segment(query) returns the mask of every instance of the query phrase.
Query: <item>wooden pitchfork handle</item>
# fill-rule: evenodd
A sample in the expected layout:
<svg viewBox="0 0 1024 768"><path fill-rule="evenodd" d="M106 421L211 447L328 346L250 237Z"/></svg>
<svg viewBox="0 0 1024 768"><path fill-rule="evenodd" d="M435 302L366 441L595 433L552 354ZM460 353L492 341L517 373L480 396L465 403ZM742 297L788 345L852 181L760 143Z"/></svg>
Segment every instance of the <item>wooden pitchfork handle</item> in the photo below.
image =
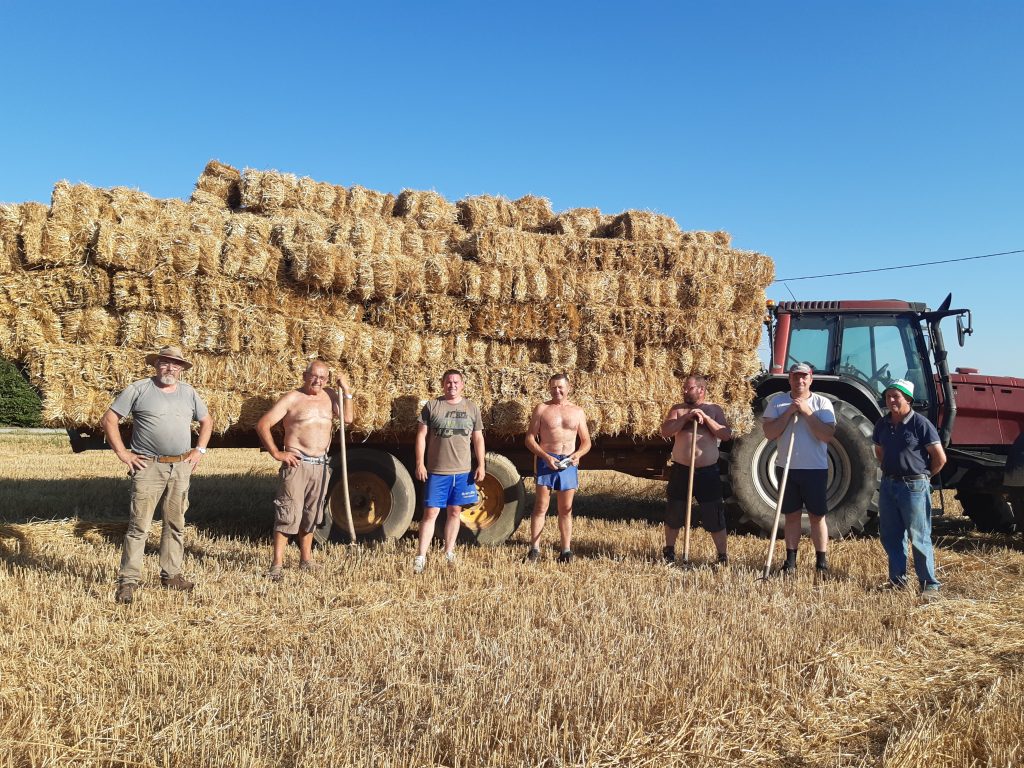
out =
<svg viewBox="0 0 1024 768"><path fill-rule="evenodd" d="M798 417L795 413L792 421L793 429L784 466L783 475L780 485L772 533L768 550L765 568L763 578L767 579L769 577L779 525L785 489L787 483L793 446L795 439L795 429Z"/></svg>
<svg viewBox="0 0 1024 768"><path fill-rule="evenodd" d="M689 481L688 488L689 492L687 497L684 530L684 543L683 562L688 564L689 560L691 516L693 493L693 486L695 470L695 463L696 447L698 424L696 420L693 420L689 469Z"/></svg>
<svg viewBox="0 0 1024 768"><path fill-rule="evenodd" d="M344 396L342 392L340 396L341 405L339 442L340 446L339 450L340 456L342 488L346 518L350 538L350 542L353 546L357 543L351 509L348 480L345 429Z"/></svg>

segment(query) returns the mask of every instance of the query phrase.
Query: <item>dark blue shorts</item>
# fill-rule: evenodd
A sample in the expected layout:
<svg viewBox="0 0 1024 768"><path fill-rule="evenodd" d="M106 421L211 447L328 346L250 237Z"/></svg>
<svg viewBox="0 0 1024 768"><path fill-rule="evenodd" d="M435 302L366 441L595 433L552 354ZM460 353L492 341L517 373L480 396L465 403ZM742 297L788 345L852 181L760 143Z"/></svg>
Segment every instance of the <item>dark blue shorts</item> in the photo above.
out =
<svg viewBox="0 0 1024 768"><path fill-rule="evenodd" d="M425 487L424 496L424 507L442 509L451 506L465 507L475 504L479 499L477 487L474 481L472 472L451 475L443 474L429 474Z"/></svg>
<svg viewBox="0 0 1024 768"><path fill-rule="evenodd" d="M554 492L578 489L578 466L571 465L561 470L552 469L544 459L535 456L535 476L537 485L551 488ZM559 460L565 459L568 455L550 454Z"/></svg>
<svg viewBox="0 0 1024 768"><path fill-rule="evenodd" d="M810 514L817 516L823 516L827 514L827 493L828 469L790 469L781 510L783 514L790 514L805 509ZM776 476L781 485L783 474L783 467L775 466Z"/></svg>

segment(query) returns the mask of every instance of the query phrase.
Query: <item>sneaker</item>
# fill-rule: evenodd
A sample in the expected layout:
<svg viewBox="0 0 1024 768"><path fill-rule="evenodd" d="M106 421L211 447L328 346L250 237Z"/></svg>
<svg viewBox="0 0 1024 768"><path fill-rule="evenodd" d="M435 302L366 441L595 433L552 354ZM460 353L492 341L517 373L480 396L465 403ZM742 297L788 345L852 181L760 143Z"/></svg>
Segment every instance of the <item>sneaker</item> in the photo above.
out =
<svg viewBox="0 0 1024 768"><path fill-rule="evenodd" d="M574 558L574 553L570 550L566 550L561 552L556 561L561 564L568 564L572 562Z"/></svg>
<svg viewBox="0 0 1024 768"><path fill-rule="evenodd" d="M676 556L674 547L669 547L667 546L663 548L662 553L664 562L669 565L674 565Z"/></svg>
<svg viewBox="0 0 1024 768"><path fill-rule="evenodd" d="M530 548L526 556L525 561L528 562L536 562L540 560L541 554L540 550L536 548Z"/></svg>
<svg viewBox="0 0 1024 768"><path fill-rule="evenodd" d="M134 591L137 589L138 585L129 582L125 582L118 585L115 595L115 603L128 604L132 603Z"/></svg>
<svg viewBox="0 0 1024 768"><path fill-rule="evenodd" d="M447 564L454 565L457 561L457 557L455 552L450 551L445 553L445 560Z"/></svg>
<svg viewBox="0 0 1024 768"><path fill-rule="evenodd" d="M874 591L883 592L899 591L906 588L906 583L900 583L887 580L876 587Z"/></svg>
<svg viewBox="0 0 1024 768"><path fill-rule="evenodd" d="M422 555L418 555L414 558L413 569L413 574L421 574L424 572L426 563L426 557Z"/></svg>
<svg viewBox="0 0 1024 768"><path fill-rule="evenodd" d="M268 572L267 575L268 580L275 583L283 580L283 567L279 565L271 567Z"/></svg>
<svg viewBox="0 0 1024 768"><path fill-rule="evenodd" d="M161 576L161 583L164 588L186 592L190 592L194 589L195 584L187 580L179 573L172 577Z"/></svg>
<svg viewBox="0 0 1024 768"><path fill-rule="evenodd" d="M921 601L925 603L929 603L937 601L941 599L941 593L939 589L935 588L926 588L921 592L920 597Z"/></svg>

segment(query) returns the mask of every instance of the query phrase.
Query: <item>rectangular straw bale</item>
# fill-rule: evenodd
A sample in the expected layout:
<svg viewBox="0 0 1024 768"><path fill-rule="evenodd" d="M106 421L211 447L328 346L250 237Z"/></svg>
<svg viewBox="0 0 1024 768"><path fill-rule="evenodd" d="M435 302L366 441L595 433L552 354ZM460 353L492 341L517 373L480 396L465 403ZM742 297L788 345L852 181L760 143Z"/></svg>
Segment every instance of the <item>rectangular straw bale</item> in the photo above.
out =
<svg viewBox="0 0 1024 768"><path fill-rule="evenodd" d="M545 242L553 236L518 231L489 228L476 231L467 242L469 251L467 255L483 265L495 265L500 266L518 263L524 259L541 259L544 246L552 247ZM549 252L548 257L555 257L556 254Z"/></svg>
<svg viewBox="0 0 1024 768"><path fill-rule="evenodd" d="M130 222L122 224L108 219L99 223L97 231L94 260L97 265L108 269L121 271L150 272L156 267L158 254L153 230Z"/></svg>
<svg viewBox="0 0 1024 768"><path fill-rule="evenodd" d="M523 229L531 231L541 231L553 220L554 216L550 201L543 197L527 194L513 201L513 206L518 210L520 225Z"/></svg>
<svg viewBox="0 0 1024 768"><path fill-rule="evenodd" d="M130 222L137 225L151 225L156 223L162 216L165 209L169 206L184 206L183 202L179 200L159 200L137 189L125 187L113 187L106 191L109 213L100 218L121 223Z"/></svg>
<svg viewBox="0 0 1024 768"><path fill-rule="evenodd" d="M0 204L0 274L6 274L21 268L20 245L19 241L21 228L21 206L14 204Z"/></svg>
<svg viewBox="0 0 1024 768"><path fill-rule="evenodd" d="M264 215L275 215L288 208L295 208L299 207L298 179L295 175L271 170L263 171L247 168L242 172L241 193L241 203L243 208L252 213Z"/></svg>
<svg viewBox="0 0 1024 768"><path fill-rule="evenodd" d="M458 222L464 229L474 232L490 228L520 228L522 224L522 217L519 210L511 201L499 196L480 195L467 197L457 202Z"/></svg>
<svg viewBox="0 0 1024 768"><path fill-rule="evenodd" d="M619 299L619 274L614 271L589 271L580 275L577 290L581 302L605 306L617 304Z"/></svg>
<svg viewBox="0 0 1024 768"><path fill-rule="evenodd" d="M372 190L356 185L348 188L346 198L346 212L349 217L354 219L367 218L388 218L393 217L396 199L393 194Z"/></svg>
<svg viewBox="0 0 1024 768"><path fill-rule="evenodd" d="M552 218L544 228L545 232L577 238L586 238L595 237L602 225L606 223L604 216L598 208L575 208L561 212Z"/></svg>
<svg viewBox="0 0 1024 768"><path fill-rule="evenodd" d="M131 272L116 272L111 282L112 304L119 311L137 310L152 311L180 312L184 309L195 310L198 306L195 280L185 277L180 277L168 268L161 268L149 274L143 274Z"/></svg>
<svg viewBox="0 0 1024 768"><path fill-rule="evenodd" d="M21 264L27 267L36 267L46 263L43 252L43 231L49 211L48 206L38 203L30 202L20 204L20 229L17 242L19 246L18 252Z"/></svg>
<svg viewBox="0 0 1024 768"><path fill-rule="evenodd" d="M93 306L66 312L61 315L61 330L63 342L68 344L109 346L115 344L117 340L118 318L104 307Z"/></svg>
<svg viewBox="0 0 1024 768"><path fill-rule="evenodd" d="M233 167L215 160L211 160L206 165L196 184L191 197L191 202L202 205L207 205L227 209L236 209L241 206L242 188L242 177L240 171Z"/></svg>
<svg viewBox="0 0 1024 768"><path fill-rule="evenodd" d="M365 307L357 305L363 312L362 321L369 325L385 328L392 328L398 331L412 331L423 332L427 326L426 307L430 305L433 300L398 299L372 303Z"/></svg>
<svg viewBox="0 0 1024 768"><path fill-rule="evenodd" d="M117 343L123 346L142 348L180 343L181 339L181 324L177 318L167 313L140 311L133 311L122 313L119 323Z"/></svg>
<svg viewBox="0 0 1024 768"><path fill-rule="evenodd" d="M589 238L572 240L565 238L567 245L565 259L570 266L579 270L588 271L614 270L620 262L619 250L621 243L617 241L598 238Z"/></svg>
<svg viewBox="0 0 1024 768"><path fill-rule="evenodd" d="M647 211L629 210L614 217L611 223L607 228L605 233L607 237L641 241L659 241L674 246L679 246L681 238L681 232L679 226L672 217Z"/></svg>
<svg viewBox="0 0 1024 768"><path fill-rule="evenodd" d="M470 327L470 312L467 306L447 296L435 296L424 302L424 315L427 330L434 333L455 333L466 332Z"/></svg>
<svg viewBox="0 0 1024 768"><path fill-rule="evenodd" d="M94 245L100 218L104 211L109 211L109 200L106 192L81 184L72 185L64 180L56 184L52 193L50 211L43 228L41 246L38 255L40 262L29 262L30 254L26 252L27 266L84 264Z"/></svg>
<svg viewBox="0 0 1024 768"><path fill-rule="evenodd" d="M221 273L227 276L250 277L264 277L275 274L283 256L280 249L271 242L272 222L268 219L246 213L232 214L228 219L228 227L221 257Z"/></svg>
<svg viewBox="0 0 1024 768"><path fill-rule="evenodd" d="M15 306L39 306L55 312L64 312L91 306L104 306L109 303L111 292L111 280L105 271L89 267L59 267L55 268L12 273L0 281L0 303Z"/></svg>
<svg viewBox="0 0 1024 768"><path fill-rule="evenodd" d="M59 345L61 341L61 321L59 316L43 306L18 306L10 325L13 331L12 343L16 358L20 358L40 351L50 345Z"/></svg>
<svg viewBox="0 0 1024 768"><path fill-rule="evenodd" d="M312 212L325 217L332 217L339 193L345 195L345 190L329 183L319 182L307 177L298 178L297 187L297 205L300 210L307 212Z"/></svg>
<svg viewBox="0 0 1024 768"><path fill-rule="evenodd" d="M424 286L426 292L432 294L444 294L450 292L454 295L463 295L461 280L463 268L463 260L458 256L454 256L438 252L434 252L425 256L422 261Z"/></svg>
<svg viewBox="0 0 1024 768"><path fill-rule="evenodd" d="M401 192L395 202L394 209L394 215L405 219L424 229L449 229L457 220L458 211L455 206L436 191L418 191L406 189Z"/></svg>

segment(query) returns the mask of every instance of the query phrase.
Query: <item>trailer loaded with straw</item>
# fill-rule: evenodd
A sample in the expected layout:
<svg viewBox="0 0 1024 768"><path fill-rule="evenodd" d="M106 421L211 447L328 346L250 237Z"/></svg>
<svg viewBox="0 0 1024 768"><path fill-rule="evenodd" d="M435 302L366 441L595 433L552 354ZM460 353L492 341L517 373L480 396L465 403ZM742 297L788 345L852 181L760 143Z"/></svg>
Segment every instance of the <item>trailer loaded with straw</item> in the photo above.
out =
<svg viewBox="0 0 1024 768"><path fill-rule="evenodd" d="M143 355L162 344L182 344L195 364L186 377L203 395L215 420L215 445L258 445L252 426L277 396L298 384L307 362L316 357L348 375L356 395L349 477L358 534L368 536L401 536L413 517L416 495L409 471L416 415L447 367L465 370L466 394L481 404L489 455L481 503L463 515L478 542L496 543L508 538L525 512L521 475L532 473L532 461L521 442L533 404L545 397L548 375L565 371L575 387L573 398L586 410L596 446L583 465L657 477L664 467L668 446L657 434L669 406L681 398L683 378L694 371L710 378L709 398L720 403L740 433L753 427L751 377L758 372L766 287L774 277L770 258L733 248L724 232L683 232L670 217L638 210L608 216L593 208L554 213L545 198L471 197L452 203L436 192L407 190L395 195L271 171L237 170L214 160L206 166L189 201L153 198L137 190L57 183L49 206L33 203L0 205L0 356L21 366L42 397L45 423L68 428L76 448L95 444L99 419L121 387L147 374ZM331 509L341 519L342 505L331 493Z"/></svg>

